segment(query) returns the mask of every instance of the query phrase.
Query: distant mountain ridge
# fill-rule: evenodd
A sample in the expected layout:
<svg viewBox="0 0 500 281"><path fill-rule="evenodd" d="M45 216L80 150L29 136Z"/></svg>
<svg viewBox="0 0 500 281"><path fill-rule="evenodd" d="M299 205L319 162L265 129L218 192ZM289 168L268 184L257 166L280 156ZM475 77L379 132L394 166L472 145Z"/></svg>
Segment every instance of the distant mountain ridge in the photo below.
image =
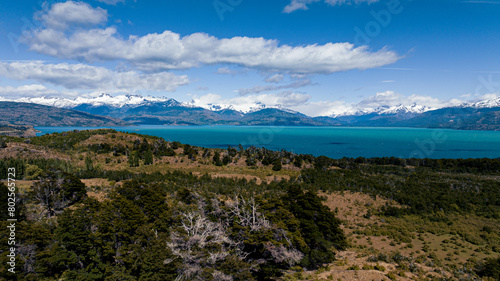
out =
<svg viewBox="0 0 500 281"><path fill-rule="evenodd" d="M122 120L105 116L99 116L75 110L30 103L12 102L0 101L0 123L16 125L45 126L119 126L128 125L130 124Z"/></svg>
<svg viewBox="0 0 500 281"><path fill-rule="evenodd" d="M95 115L100 115L123 120L130 123L136 124L175 125L272 125L295 126L362 126L385 127L414 127L464 129L493 130L500 130L500 98L462 104L458 106L445 108L433 108L417 104L389 106L379 106L375 108L359 108L354 111L347 112L331 116L311 117L278 105L269 107L262 104L250 107L245 112L235 110L231 105L224 105L210 104L205 107L196 106L192 103L182 103L170 98L133 95L126 95L112 96L107 93L94 98L78 98L74 100L55 98L23 98L16 101L49 105L61 108L76 110Z"/></svg>

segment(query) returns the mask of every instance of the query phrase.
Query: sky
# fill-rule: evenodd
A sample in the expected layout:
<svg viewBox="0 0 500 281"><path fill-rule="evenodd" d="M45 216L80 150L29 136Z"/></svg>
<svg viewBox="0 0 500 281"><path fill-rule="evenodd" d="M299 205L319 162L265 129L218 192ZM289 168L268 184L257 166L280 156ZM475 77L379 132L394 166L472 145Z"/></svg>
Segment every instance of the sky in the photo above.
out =
<svg viewBox="0 0 500 281"><path fill-rule="evenodd" d="M277 0L273 1L249 0L174 0L162 1L140 0L58 1L23 0L0 0L0 97L12 100L29 97L57 97L71 99L97 96L103 93L114 95L135 94L167 97L201 106L221 104L244 108L254 104L279 105L313 116L338 114L364 106L403 105L417 104L435 108L500 96L500 0L481 1L439 0Z"/></svg>

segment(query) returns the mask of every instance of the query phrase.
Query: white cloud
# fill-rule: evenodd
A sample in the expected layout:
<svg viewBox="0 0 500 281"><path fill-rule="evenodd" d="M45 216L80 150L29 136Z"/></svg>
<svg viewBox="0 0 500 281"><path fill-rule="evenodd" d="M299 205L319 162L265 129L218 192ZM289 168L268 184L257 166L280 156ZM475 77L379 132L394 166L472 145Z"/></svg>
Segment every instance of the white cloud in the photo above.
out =
<svg viewBox="0 0 500 281"><path fill-rule="evenodd" d="M287 89L296 89L298 88L307 86L312 84L311 80L309 79L305 79L301 80L295 81L289 84L283 85L268 85L262 86L258 85L251 88L247 88L239 89L238 92L241 95L255 94L263 92L273 91Z"/></svg>
<svg viewBox="0 0 500 281"><path fill-rule="evenodd" d="M16 98L28 96L32 97L49 96L58 96L59 92L57 91L38 84L33 84L29 85L24 85L16 87L8 86L0 86L0 96L5 97L12 98Z"/></svg>
<svg viewBox="0 0 500 281"><path fill-rule="evenodd" d="M227 99L215 94L209 94L198 97L196 95L191 102L192 105L208 108L215 106L230 107L245 112L266 107L284 107L313 117L320 116L328 116L351 115L360 112L373 112L379 109L387 109L387 107L406 106L411 106L415 105L420 108L424 108L427 110L455 106L465 103L460 99L441 100L428 96L415 95L405 96L391 91L381 92L363 99L360 102L350 103L340 100L333 100L311 101L311 95L289 91L285 92L274 94L251 94ZM494 94L486 96L482 96L480 100L489 99L493 99L498 96Z"/></svg>
<svg viewBox="0 0 500 281"><path fill-rule="evenodd" d="M284 13L289 13L293 12L297 10L308 10L308 5L312 3L319 2L322 0L292 0L283 10ZM332 6L341 5L348 4L346 5L359 4L366 3L370 4L371 3L377 2L380 0L325 0L324 2Z"/></svg>
<svg viewBox="0 0 500 281"><path fill-rule="evenodd" d="M269 83L278 83L282 81L284 77L283 75L278 73L266 78L265 81Z"/></svg>
<svg viewBox="0 0 500 281"><path fill-rule="evenodd" d="M368 97L357 103L355 107L359 109L373 109L378 107L387 106L396 106L401 105L408 106L414 104L425 106L431 108L440 108L450 106L454 106L464 102L459 100L454 99L445 101L435 98L428 96L415 95L405 96L401 94L397 93L393 91L386 91L377 93L373 96Z"/></svg>
<svg viewBox="0 0 500 281"><path fill-rule="evenodd" d="M232 70L227 67L221 67L220 69L219 67L216 73L219 74L234 74L237 72L234 70Z"/></svg>
<svg viewBox="0 0 500 281"><path fill-rule="evenodd" d="M54 3L49 10L41 16L41 19L47 27L55 29L65 29L71 26L90 26L105 22L107 19L108 15L106 10L99 8L92 8L88 3L68 1L63 3Z"/></svg>
<svg viewBox="0 0 500 281"><path fill-rule="evenodd" d="M262 108L263 107L276 107L280 106L290 108L306 103L311 97L310 95L309 95L289 91L275 94L265 94L241 96L233 98L227 99L222 98L220 95L212 94L208 94L198 97L193 98L191 102L192 105L209 108L213 105L219 105L223 107L227 107L231 106L233 109L245 112Z"/></svg>
<svg viewBox="0 0 500 281"><path fill-rule="evenodd" d="M141 36L130 36L125 39L120 36L115 27L97 28L86 30L78 29L72 32L65 32L54 27L55 23L47 20L47 28L36 30L25 36L24 42L28 44L31 50L44 54L60 58L90 61L126 61L138 68L149 71L158 71L170 69L187 69L204 65L223 64L231 64L271 72L308 74L309 73L328 73L358 69L376 68L395 62L401 58L396 52L383 48L377 51L372 51L366 46L357 47L349 43L329 43L322 45L317 44L298 46L280 45L277 40L245 37L219 38L203 33L195 33L182 37L177 33L167 30L162 33L154 33ZM44 17L53 18L52 9ZM101 10L95 10L97 14L102 14ZM91 21L97 23L101 18ZM70 24L67 19L63 24Z"/></svg>
<svg viewBox="0 0 500 281"><path fill-rule="evenodd" d="M188 84L188 78L184 75L180 76L167 72L148 74L131 71L118 72L107 69L103 67L98 67L81 64L70 64L66 63L52 64L46 64L40 61L4 62L0 62L0 75L11 79L22 80L33 80L42 83L49 83L69 89L111 90L122 90L126 91L139 90L174 91L177 87Z"/></svg>
<svg viewBox="0 0 500 281"><path fill-rule="evenodd" d="M455 106L462 104L464 101L458 99L442 100L428 96L416 95L405 96L393 91L378 92L375 95L367 97L356 103L347 103L343 101L330 101L306 102L305 104L296 106L290 109L298 111L311 116L327 116L350 115L360 112L364 112L366 113L389 107L405 106L409 107L415 105L420 108L433 109Z"/></svg>
<svg viewBox="0 0 500 281"><path fill-rule="evenodd" d="M491 100L496 99L500 97L500 94L498 93L487 93L489 94L485 94L477 97L476 100L476 101L485 100Z"/></svg>
<svg viewBox="0 0 500 281"><path fill-rule="evenodd" d="M243 112L247 112L264 108L283 107L311 116L327 116L343 112L352 111L353 107L354 106L343 101L328 101L310 102L311 96L307 94L297 93L289 91L273 94L256 94L236 97L227 99L223 98L219 95L210 93L199 97L195 96L190 103L193 105L206 108L210 108L215 105L220 106L224 108L229 107Z"/></svg>
<svg viewBox="0 0 500 281"><path fill-rule="evenodd" d="M313 117L320 116L329 116L338 114L341 112L348 112L352 111L352 105L348 104L344 101L320 101L316 102L309 102L291 107L291 109Z"/></svg>

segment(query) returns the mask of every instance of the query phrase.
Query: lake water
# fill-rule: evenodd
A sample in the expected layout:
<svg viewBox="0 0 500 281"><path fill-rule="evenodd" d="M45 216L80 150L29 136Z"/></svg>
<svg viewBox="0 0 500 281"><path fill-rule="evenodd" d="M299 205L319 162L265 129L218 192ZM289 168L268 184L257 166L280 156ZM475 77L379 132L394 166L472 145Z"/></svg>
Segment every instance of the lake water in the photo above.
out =
<svg viewBox="0 0 500 281"><path fill-rule="evenodd" d="M377 157L392 156L404 158L500 158L500 132L484 131L465 131L442 129L399 128L336 127L311 127L233 126L167 126L143 125L126 127L106 127L122 131L158 136L168 141L177 141L197 146L212 148L225 148L242 144L245 148L252 145L278 151L282 149L302 154L323 155L333 158L352 157ZM60 132L73 130L96 129L88 127L35 127L42 132L37 135L55 132Z"/></svg>

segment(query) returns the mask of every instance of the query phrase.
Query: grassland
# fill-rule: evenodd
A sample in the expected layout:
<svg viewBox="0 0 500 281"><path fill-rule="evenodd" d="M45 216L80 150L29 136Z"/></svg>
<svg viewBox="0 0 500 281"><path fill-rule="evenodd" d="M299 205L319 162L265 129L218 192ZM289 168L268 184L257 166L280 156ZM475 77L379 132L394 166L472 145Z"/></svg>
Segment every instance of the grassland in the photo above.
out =
<svg viewBox="0 0 500 281"><path fill-rule="evenodd" d="M490 203L472 203L484 198L479 196L483 189L493 194L500 192L499 171L491 171L475 173L454 171L444 168L431 169L406 166L359 164L356 168L343 166L340 161L319 169L315 159L308 157L298 166L293 160L297 155L277 154L282 165L279 170L262 163L266 156L250 166L248 160L254 157L258 159L257 152L238 151L226 165L216 165L213 156L216 151L222 155L229 154L229 150L195 148L194 152L181 145L166 144L174 151L173 155L164 155L155 152L153 163L145 166L142 158L137 167L130 164L131 151L140 151L140 143L157 144L158 138L117 132L104 132L83 137L79 135L56 135L49 138L34 140L28 143L21 139L10 139L6 148L0 149L0 156L6 164L8 159L22 159L26 164L32 159L51 159L67 164L66 170L79 176L86 187L87 195L102 203L112 199L115 190L126 181L113 179L112 172L121 173L126 172L129 178L139 177L147 183L149 175L179 172L189 177L199 178L201 186L191 188L199 191L209 185L227 184L231 186L248 181L248 190L271 190L281 195L282 186L289 184L299 184L305 189L314 189L323 200L323 204L329 208L341 222L341 228L347 237L348 248L336 251L336 261L324 264L318 269L309 269L298 264L283 271L283 276L272 277L276 280L419 280L495 280L490 277L478 276L481 267L486 259L498 259L500 254L500 223L498 198L490 198ZM465 195L470 185L477 189L478 198L461 199L466 209L456 204L447 205L435 200L436 205L442 204L443 208L420 210L411 202L404 204L405 197L389 196L376 190L384 190L398 182L404 183L411 176L424 186L438 189L444 186L461 186ZM32 175L45 169L32 163L30 168L24 167L23 181L18 181L19 194L28 196L38 179ZM27 203L29 221L48 221L37 213L42 208L35 200ZM128 153L118 153L112 149L108 151L105 145L130 149ZM321 172L321 176L314 176L315 183L307 180L313 174ZM420 171L425 178L418 178ZM374 188L380 184L384 189ZM461 190L456 188L456 193L460 194ZM210 182L207 177L215 180Z"/></svg>

